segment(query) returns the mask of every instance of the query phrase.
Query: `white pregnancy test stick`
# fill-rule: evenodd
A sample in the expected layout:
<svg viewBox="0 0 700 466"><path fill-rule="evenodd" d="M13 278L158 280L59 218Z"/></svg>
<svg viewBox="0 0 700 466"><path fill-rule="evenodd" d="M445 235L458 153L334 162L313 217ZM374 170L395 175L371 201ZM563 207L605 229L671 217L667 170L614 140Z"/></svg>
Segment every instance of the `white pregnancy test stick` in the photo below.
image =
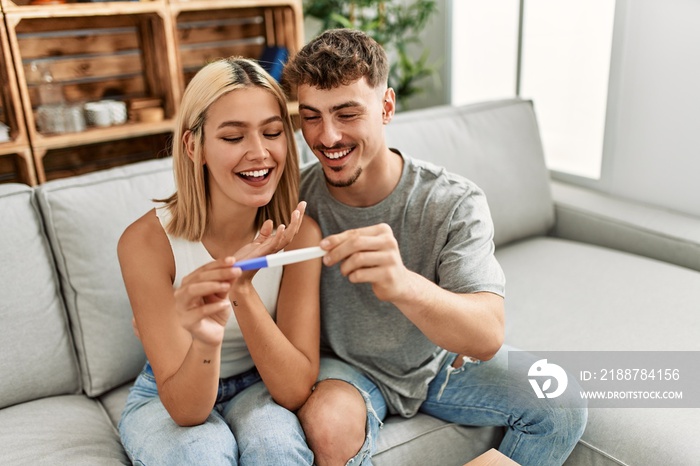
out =
<svg viewBox="0 0 700 466"><path fill-rule="evenodd" d="M244 260L236 263L232 266L244 270L251 270L269 267L276 267L322 257L327 252L319 247L310 247L289 251L281 252L260 257Z"/></svg>

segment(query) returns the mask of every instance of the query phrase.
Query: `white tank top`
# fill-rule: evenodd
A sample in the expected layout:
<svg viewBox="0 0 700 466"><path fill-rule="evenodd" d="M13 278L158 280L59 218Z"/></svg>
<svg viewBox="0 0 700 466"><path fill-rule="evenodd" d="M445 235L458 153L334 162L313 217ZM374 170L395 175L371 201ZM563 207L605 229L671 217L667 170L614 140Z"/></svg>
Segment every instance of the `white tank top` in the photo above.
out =
<svg viewBox="0 0 700 466"><path fill-rule="evenodd" d="M242 335L240 328L233 312L226 325L222 348L220 377L225 378L244 372L252 368L254 364ZM193 242L167 234L175 260L176 274L173 287L178 289L183 278L197 268L214 260L201 242ZM275 319L277 299L282 275L282 267L265 268L258 271L252 281L254 287L270 315ZM172 215L165 206L156 208L156 213L164 230Z"/></svg>

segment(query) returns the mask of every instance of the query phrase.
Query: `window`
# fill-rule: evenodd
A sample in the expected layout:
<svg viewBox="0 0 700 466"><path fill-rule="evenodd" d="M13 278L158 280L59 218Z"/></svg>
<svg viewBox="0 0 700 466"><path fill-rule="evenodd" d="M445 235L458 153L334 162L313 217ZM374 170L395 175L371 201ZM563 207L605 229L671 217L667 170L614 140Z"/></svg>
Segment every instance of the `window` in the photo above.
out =
<svg viewBox="0 0 700 466"><path fill-rule="evenodd" d="M513 97L516 91L519 9L519 0L454 0L452 4L452 45L451 60L452 68L450 81L452 85L451 94L451 103L456 106L472 102Z"/></svg>
<svg viewBox="0 0 700 466"><path fill-rule="evenodd" d="M455 0L452 4L452 105L517 95L533 100L539 121L547 164L550 169L591 178L599 178L601 167L615 4L614 0L493 0L488 2L475 0Z"/></svg>

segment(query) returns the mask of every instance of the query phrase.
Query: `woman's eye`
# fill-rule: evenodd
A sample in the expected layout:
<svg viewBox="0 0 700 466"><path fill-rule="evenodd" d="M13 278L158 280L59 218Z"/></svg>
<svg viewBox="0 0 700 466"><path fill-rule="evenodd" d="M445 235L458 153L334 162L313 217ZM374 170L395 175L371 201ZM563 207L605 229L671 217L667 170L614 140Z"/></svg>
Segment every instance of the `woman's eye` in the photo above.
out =
<svg viewBox="0 0 700 466"><path fill-rule="evenodd" d="M276 132L272 132L266 133L264 134L266 138L273 139L279 137L282 133L282 131L278 131Z"/></svg>
<svg viewBox="0 0 700 466"><path fill-rule="evenodd" d="M223 140L227 142L232 142L232 143L241 141L244 138L240 137L222 137Z"/></svg>

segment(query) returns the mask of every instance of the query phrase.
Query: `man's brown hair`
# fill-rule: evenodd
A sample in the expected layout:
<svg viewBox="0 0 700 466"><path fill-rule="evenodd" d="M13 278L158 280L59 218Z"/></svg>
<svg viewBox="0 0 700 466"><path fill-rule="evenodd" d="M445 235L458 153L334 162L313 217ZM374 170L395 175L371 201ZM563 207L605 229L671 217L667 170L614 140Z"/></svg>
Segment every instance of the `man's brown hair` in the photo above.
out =
<svg viewBox="0 0 700 466"><path fill-rule="evenodd" d="M283 81L288 91L293 91L300 85L308 85L326 90L350 84L364 77L371 88L387 85L389 66L386 53L380 44L363 32L351 29L331 29L322 33L307 44L284 66Z"/></svg>

